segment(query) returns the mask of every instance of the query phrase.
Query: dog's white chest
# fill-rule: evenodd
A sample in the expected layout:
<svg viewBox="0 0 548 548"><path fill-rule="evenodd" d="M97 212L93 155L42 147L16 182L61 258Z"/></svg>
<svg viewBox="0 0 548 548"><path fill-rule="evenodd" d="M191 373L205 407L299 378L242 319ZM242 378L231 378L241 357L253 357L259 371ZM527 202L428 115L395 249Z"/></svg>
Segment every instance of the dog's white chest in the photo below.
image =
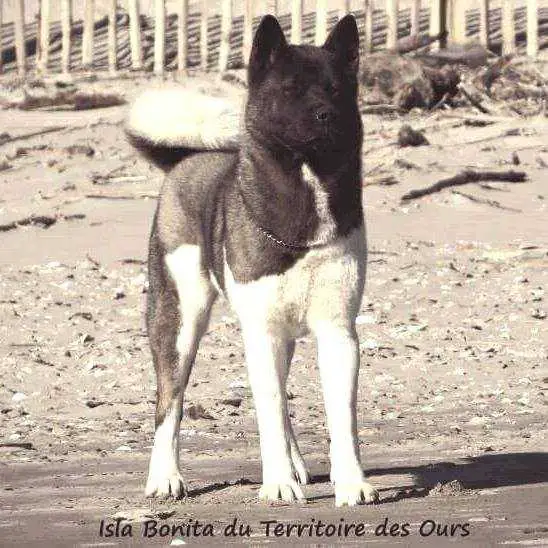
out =
<svg viewBox="0 0 548 548"><path fill-rule="evenodd" d="M365 232L363 226L330 245L310 251L283 274L266 276L248 283L239 283L234 280L229 265L225 264L225 279L227 295L242 324L261 324L270 329L283 329L288 335L299 336L311 328L315 323L325 321L343 326L353 322L358 312L364 284L366 255Z"/></svg>

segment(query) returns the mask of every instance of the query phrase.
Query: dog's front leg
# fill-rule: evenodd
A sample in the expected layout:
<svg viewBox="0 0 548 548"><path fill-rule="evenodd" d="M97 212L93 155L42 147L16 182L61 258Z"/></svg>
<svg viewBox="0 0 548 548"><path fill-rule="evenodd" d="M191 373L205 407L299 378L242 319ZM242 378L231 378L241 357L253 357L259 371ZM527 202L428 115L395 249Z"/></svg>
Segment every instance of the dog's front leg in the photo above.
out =
<svg viewBox="0 0 548 548"><path fill-rule="evenodd" d="M335 487L336 506L340 506L374 502L378 499L378 492L365 480L360 462L357 435L356 402L359 361L359 349L356 332L332 326L316 331L318 346L318 359L323 389L325 406L330 437L331 479Z"/></svg>
<svg viewBox="0 0 548 548"><path fill-rule="evenodd" d="M291 346L284 336L270 333L265 326L243 326L245 347L250 381L255 403L261 448L263 484L259 492L259 498L267 500L276 500L281 499L285 501L304 500L304 496L300 487L296 480L296 473L292 461L289 434L286 429L284 375L278 374L285 369Z"/></svg>

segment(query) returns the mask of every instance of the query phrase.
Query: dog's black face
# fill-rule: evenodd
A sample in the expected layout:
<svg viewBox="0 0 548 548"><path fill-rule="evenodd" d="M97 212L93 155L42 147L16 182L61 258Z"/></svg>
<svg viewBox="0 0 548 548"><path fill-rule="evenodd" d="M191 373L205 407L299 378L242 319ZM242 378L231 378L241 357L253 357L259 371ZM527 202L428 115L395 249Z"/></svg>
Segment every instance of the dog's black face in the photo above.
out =
<svg viewBox="0 0 548 548"><path fill-rule="evenodd" d="M313 164L326 162L326 152L334 162L338 156L360 147L362 137L361 124L357 103L357 79L359 43L358 32L354 18L348 15L338 23L322 47L289 46L275 17L267 16L262 21L255 35L248 71L249 92L246 114L246 129L254 139L273 150L291 152L308 160Z"/></svg>

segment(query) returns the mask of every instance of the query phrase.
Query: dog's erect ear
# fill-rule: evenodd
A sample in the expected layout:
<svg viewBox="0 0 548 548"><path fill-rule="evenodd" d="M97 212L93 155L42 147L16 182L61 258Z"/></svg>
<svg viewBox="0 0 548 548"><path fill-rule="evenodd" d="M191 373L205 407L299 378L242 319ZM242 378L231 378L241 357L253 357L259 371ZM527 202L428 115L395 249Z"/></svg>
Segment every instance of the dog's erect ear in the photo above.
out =
<svg viewBox="0 0 548 548"><path fill-rule="evenodd" d="M340 20L331 32L323 46L323 48L335 54L341 63L345 64L348 71L352 73L357 74L359 66L359 35L357 25L355 19L352 15L347 15Z"/></svg>
<svg viewBox="0 0 548 548"><path fill-rule="evenodd" d="M288 45L283 32L276 18L268 14L262 19L254 37L248 68L248 81L250 85L256 84L262 79L274 62L279 53Z"/></svg>

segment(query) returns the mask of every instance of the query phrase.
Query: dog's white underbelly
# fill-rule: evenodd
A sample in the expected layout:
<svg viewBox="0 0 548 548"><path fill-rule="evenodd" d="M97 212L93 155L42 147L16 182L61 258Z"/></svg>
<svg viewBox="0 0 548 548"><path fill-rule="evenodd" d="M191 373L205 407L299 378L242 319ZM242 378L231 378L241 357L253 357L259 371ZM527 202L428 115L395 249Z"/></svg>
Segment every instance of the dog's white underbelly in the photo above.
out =
<svg viewBox="0 0 548 548"><path fill-rule="evenodd" d="M282 274L264 276L254 282L240 283L235 281L229 266L225 262L225 281L226 293L245 330L245 326L265 327L271 332L283 332L289 337L303 336L308 330L317 331L325 324L345 330L352 328L360 306L365 278L366 248L365 229L363 226L330 245L307 252L305 256Z"/></svg>

